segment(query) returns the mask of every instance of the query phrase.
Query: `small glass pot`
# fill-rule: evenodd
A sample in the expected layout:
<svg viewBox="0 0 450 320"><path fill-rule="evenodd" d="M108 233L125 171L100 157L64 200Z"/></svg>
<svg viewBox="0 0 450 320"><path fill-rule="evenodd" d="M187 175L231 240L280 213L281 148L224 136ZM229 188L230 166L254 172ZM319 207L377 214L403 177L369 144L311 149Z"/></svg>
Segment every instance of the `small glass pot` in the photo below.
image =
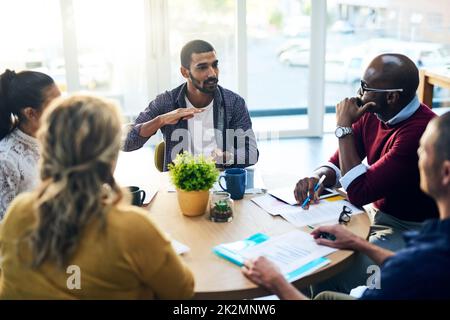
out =
<svg viewBox="0 0 450 320"><path fill-rule="evenodd" d="M211 196L210 203L210 220L216 222L229 222L233 220L234 203L231 197L230 193L221 191L214 191Z"/></svg>

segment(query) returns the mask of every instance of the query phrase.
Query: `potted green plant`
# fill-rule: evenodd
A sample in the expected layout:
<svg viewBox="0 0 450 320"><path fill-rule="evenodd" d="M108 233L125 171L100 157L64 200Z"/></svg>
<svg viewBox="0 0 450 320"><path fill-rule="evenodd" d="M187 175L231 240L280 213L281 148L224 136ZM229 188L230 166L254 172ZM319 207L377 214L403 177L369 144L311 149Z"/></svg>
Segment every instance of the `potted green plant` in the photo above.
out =
<svg viewBox="0 0 450 320"><path fill-rule="evenodd" d="M232 220L233 216L233 200L231 200L229 193L223 192L213 193L210 209L210 219L215 222L228 222Z"/></svg>
<svg viewBox="0 0 450 320"><path fill-rule="evenodd" d="M215 163L212 159L208 159L203 156L194 156L186 152L177 155L173 163L168 165L169 170L169 174L173 183L177 189L177 194L178 200L182 213L187 216L199 216L205 213L209 198L209 191L217 180L219 172L216 168Z"/></svg>

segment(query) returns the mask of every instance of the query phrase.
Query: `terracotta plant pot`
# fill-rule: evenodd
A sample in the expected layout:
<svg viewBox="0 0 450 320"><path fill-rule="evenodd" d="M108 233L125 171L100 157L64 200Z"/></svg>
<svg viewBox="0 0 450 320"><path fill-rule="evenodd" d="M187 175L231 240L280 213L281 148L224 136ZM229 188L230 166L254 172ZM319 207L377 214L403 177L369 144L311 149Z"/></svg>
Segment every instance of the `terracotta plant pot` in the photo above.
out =
<svg viewBox="0 0 450 320"><path fill-rule="evenodd" d="M182 213L186 216L192 217L199 216L203 215L206 211L209 199L209 190L199 191L185 191L177 188L177 192L178 202Z"/></svg>

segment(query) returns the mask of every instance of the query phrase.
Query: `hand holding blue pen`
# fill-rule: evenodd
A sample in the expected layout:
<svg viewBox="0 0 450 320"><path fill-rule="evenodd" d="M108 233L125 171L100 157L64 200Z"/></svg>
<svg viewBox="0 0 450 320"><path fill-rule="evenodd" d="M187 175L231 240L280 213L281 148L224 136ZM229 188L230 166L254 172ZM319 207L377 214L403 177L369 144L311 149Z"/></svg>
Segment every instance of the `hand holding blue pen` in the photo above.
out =
<svg viewBox="0 0 450 320"><path fill-rule="evenodd" d="M321 177L314 187L314 194L319 189L326 177L327 176L323 175ZM311 200L311 194L308 194L307 198L304 201L301 206L303 209Z"/></svg>

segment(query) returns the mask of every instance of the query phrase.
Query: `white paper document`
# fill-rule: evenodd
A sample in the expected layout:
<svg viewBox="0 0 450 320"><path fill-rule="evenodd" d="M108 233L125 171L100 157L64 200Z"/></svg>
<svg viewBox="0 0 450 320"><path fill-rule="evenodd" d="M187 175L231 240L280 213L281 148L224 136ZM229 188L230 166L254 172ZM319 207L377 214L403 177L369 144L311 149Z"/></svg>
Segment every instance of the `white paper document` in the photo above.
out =
<svg viewBox="0 0 450 320"><path fill-rule="evenodd" d="M270 214L273 215L280 215L289 222L298 227L320 224L327 222L333 223L337 223L344 204L352 210L352 215L362 213L363 211L345 200L336 200L334 201L322 200L317 204L310 205L309 210L305 210L298 206L292 206L278 200L269 195L264 195L264 196L253 198L252 201Z"/></svg>
<svg viewBox="0 0 450 320"><path fill-rule="evenodd" d="M297 210L287 210L281 213L281 216L294 225L298 227L309 225L321 224L327 222L338 223L339 217L344 205L348 207L352 210L352 215L362 213L363 211L354 206L345 200L329 201L325 200L321 200L318 204L310 205L309 210L305 210L300 207L293 207Z"/></svg>
<svg viewBox="0 0 450 320"><path fill-rule="evenodd" d="M173 247L175 252L179 255L181 255L185 253L190 251L190 248L182 243L173 239L171 241L172 247Z"/></svg>
<svg viewBox="0 0 450 320"><path fill-rule="evenodd" d="M168 239L171 243L172 247L176 253L176 254L181 255L185 253L190 251L190 248L186 245L172 238L171 234L166 232L165 233L165 234Z"/></svg>
<svg viewBox="0 0 450 320"><path fill-rule="evenodd" d="M297 203L296 199L295 198L294 193L292 188L280 188L276 189L271 189L267 192L277 199L287 203L288 204L292 205L296 205Z"/></svg>
<svg viewBox="0 0 450 320"><path fill-rule="evenodd" d="M288 280L293 281L298 279L316 270L329 263L329 259L320 259L337 250L335 249L318 245L310 234L299 230L295 230L282 235L272 237L268 240L243 251L241 254L245 259L255 258L263 255L277 265Z"/></svg>
<svg viewBox="0 0 450 320"><path fill-rule="evenodd" d="M258 197L254 197L250 200L252 201L257 205L270 214L276 216L276 215L280 215L281 210L288 205L267 194Z"/></svg>

